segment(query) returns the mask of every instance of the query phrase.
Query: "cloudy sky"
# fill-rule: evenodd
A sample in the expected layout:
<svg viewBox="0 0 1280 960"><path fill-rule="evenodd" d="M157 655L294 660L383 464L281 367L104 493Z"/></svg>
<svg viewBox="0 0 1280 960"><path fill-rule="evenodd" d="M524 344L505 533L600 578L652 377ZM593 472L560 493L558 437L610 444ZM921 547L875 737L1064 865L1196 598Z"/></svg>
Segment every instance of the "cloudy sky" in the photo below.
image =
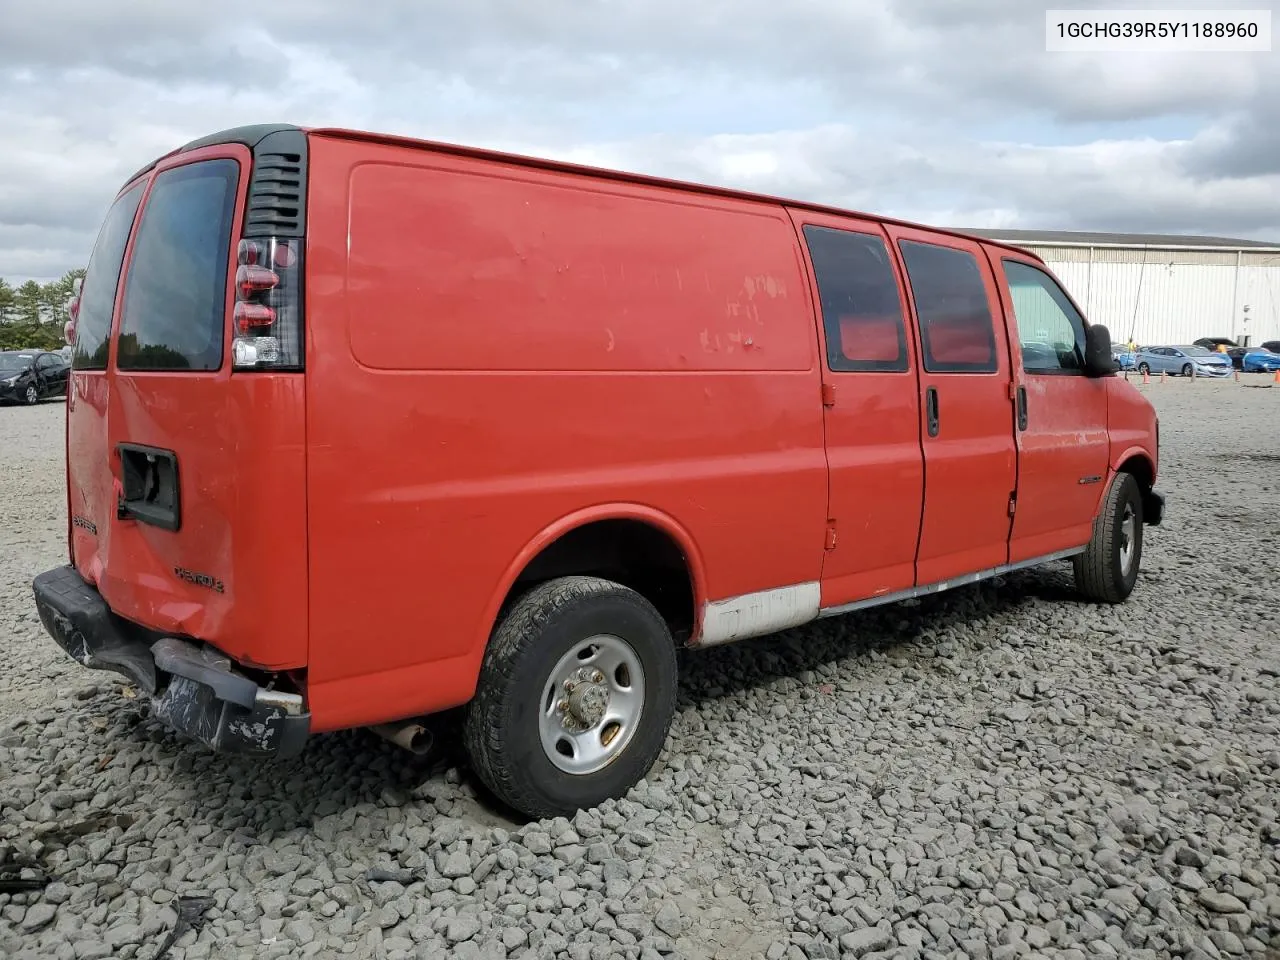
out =
<svg viewBox="0 0 1280 960"><path fill-rule="evenodd" d="M84 262L112 194L133 170L185 141L225 127L264 121L361 128L484 145L797 197L946 225L1200 233L1280 240L1280 54L1046 54L1044 7L1279 7L1280 0L1037 3L1030 0L361 0L0 0L0 277L48 279Z"/></svg>

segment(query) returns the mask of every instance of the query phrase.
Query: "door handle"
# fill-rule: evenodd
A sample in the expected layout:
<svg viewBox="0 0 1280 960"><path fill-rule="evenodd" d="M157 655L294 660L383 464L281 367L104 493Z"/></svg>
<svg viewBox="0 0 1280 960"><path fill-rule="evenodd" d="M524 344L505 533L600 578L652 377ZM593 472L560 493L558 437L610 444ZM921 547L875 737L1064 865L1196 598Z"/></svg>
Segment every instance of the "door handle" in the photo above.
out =
<svg viewBox="0 0 1280 960"><path fill-rule="evenodd" d="M925 402L928 437L938 437L939 429L939 409L937 392L935 387L930 386L926 390Z"/></svg>
<svg viewBox="0 0 1280 960"><path fill-rule="evenodd" d="M1027 395L1025 386L1017 386L1017 414L1018 430L1025 431L1028 425L1028 416Z"/></svg>

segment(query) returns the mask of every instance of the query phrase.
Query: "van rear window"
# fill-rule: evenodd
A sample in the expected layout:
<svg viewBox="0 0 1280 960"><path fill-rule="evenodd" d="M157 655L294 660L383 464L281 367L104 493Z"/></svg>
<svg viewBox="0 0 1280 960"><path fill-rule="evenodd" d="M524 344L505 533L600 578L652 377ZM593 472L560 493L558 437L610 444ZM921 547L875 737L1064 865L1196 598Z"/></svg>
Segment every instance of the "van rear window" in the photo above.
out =
<svg viewBox="0 0 1280 960"><path fill-rule="evenodd" d="M218 158L177 167L157 175L143 212L127 277L117 356L117 368L129 369L212 371L221 367L228 278L228 262L239 172L237 161Z"/></svg>
<svg viewBox="0 0 1280 960"><path fill-rule="evenodd" d="M124 254L142 193L142 186L138 185L119 197L108 212L91 255L82 286L72 363L76 369L106 369L110 328Z"/></svg>

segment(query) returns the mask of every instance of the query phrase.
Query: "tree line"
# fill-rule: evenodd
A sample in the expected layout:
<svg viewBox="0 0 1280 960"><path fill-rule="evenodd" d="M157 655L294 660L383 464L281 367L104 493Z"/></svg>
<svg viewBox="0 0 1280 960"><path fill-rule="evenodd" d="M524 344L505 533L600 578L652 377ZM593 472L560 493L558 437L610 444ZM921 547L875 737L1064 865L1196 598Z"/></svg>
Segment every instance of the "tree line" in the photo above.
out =
<svg viewBox="0 0 1280 960"><path fill-rule="evenodd" d="M64 345L63 324L68 318L67 305L72 296L73 283L76 278L83 278L86 270L79 268L67 272L57 280L42 284L29 280L16 287L0 277L0 350L25 349L57 350Z"/></svg>

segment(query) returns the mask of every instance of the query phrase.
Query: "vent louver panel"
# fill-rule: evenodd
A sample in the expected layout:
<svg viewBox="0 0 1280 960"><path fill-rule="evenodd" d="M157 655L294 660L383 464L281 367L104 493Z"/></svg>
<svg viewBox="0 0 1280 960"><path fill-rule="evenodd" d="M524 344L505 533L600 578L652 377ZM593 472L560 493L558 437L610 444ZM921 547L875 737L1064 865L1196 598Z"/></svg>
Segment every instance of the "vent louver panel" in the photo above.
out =
<svg viewBox="0 0 1280 960"><path fill-rule="evenodd" d="M247 194L244 237L268 237L301 238L305 233L307 170L307 147L305 134L294 129L268 134L254 148L254 164Z"/></svg>

